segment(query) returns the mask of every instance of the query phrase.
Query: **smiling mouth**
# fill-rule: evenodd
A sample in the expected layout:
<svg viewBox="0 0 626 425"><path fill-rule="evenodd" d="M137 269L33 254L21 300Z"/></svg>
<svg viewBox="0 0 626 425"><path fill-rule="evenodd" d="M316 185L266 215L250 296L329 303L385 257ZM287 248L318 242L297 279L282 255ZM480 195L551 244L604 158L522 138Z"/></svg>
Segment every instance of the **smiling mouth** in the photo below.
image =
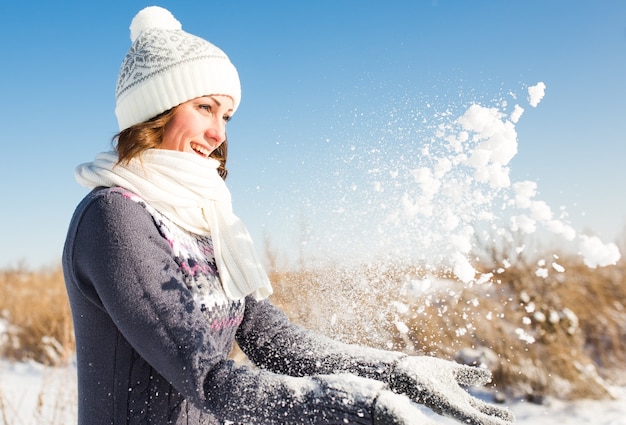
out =
<svg viewBox="0 0 626 425"><path fill-rule="evenodd" d="M192 142L190 145L191 149L196 153L201 156L205 158L208 158L211 152L209 150L202 146Z"/></svg>

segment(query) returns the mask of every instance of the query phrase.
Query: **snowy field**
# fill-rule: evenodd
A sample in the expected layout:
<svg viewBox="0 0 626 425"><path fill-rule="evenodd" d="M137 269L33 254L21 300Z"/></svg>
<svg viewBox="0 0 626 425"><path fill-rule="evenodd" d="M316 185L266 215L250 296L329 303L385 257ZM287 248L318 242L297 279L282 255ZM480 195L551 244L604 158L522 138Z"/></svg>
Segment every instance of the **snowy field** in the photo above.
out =
<svg viewBox="0 0 626 425"><path fill-rule="evenodd" d="M76 423L75 406L76 392L75 388L76 382L74 367L62 368L49 368L33 363L11 363L0 360L0 425L70 425ZM518 424L527 425L577 425L582 424L605 425L626 425L626 388L615 388L616 401L580 401L572 403L553 400L542 406L523 402L513 402L509 406L516 416ZM442 424L454 424L459 422L434 416Z"/></svg>

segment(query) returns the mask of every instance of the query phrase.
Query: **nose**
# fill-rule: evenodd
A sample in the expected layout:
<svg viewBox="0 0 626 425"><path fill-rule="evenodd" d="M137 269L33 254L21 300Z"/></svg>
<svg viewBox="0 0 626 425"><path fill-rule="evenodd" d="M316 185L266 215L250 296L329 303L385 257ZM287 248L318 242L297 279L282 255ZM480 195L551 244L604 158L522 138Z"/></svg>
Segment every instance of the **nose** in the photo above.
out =
<svg viewBox="0 0 626 425"><path fill-rule="evenodd" d="M220 117L215 116L211 119L209 124L206 129L205 133L205 137L210 140L213 140L213 143L221 144L225 140L226 136L226 122Z"/></svg>

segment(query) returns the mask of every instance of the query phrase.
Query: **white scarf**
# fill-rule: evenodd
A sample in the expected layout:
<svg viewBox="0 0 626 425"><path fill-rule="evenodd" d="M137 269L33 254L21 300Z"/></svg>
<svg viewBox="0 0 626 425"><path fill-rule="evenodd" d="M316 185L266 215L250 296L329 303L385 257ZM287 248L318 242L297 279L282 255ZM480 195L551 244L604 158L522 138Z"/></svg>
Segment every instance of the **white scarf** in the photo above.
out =
<svg viewBox="0 0 626 425"><path fill-rule="evenodd" d="M117 164L118 156L116 152L106 152L98 154L93 162L79 165L75 171L76 180L87 188L120 186L138 195L150 205L178 225L191 232L202 235L211 235L216 263L223 288L230 299L240 299L252 293L257 300L266 298L272 294L272 287L266 274L258 259L249 233L239 218L233 213L230 193L224 181L217 172L219 162L211 158L204 158L192 153L160 149L150 149L143 152L139 158L134 158L127 164L123 163Z"/></svg>

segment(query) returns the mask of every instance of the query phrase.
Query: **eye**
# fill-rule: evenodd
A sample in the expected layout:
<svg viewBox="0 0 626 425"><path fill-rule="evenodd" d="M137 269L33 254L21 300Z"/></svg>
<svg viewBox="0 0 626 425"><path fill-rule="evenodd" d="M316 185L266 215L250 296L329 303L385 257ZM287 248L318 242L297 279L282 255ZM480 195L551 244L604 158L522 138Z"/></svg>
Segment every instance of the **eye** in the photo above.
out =
<svg viewBox="0 0 626 425"><path fill-rule="evenodd" d="M226 113L223 117L223 119L225 122L229 122L231 120L232 116L227 114Z"/></svg>
<svg viewBox="0 0 626 425"><path fill-rule="evenodd" d="M198 108L208 112L211 113L212 111L212 105L206 104L202 104L198 105Z"/></svg>

